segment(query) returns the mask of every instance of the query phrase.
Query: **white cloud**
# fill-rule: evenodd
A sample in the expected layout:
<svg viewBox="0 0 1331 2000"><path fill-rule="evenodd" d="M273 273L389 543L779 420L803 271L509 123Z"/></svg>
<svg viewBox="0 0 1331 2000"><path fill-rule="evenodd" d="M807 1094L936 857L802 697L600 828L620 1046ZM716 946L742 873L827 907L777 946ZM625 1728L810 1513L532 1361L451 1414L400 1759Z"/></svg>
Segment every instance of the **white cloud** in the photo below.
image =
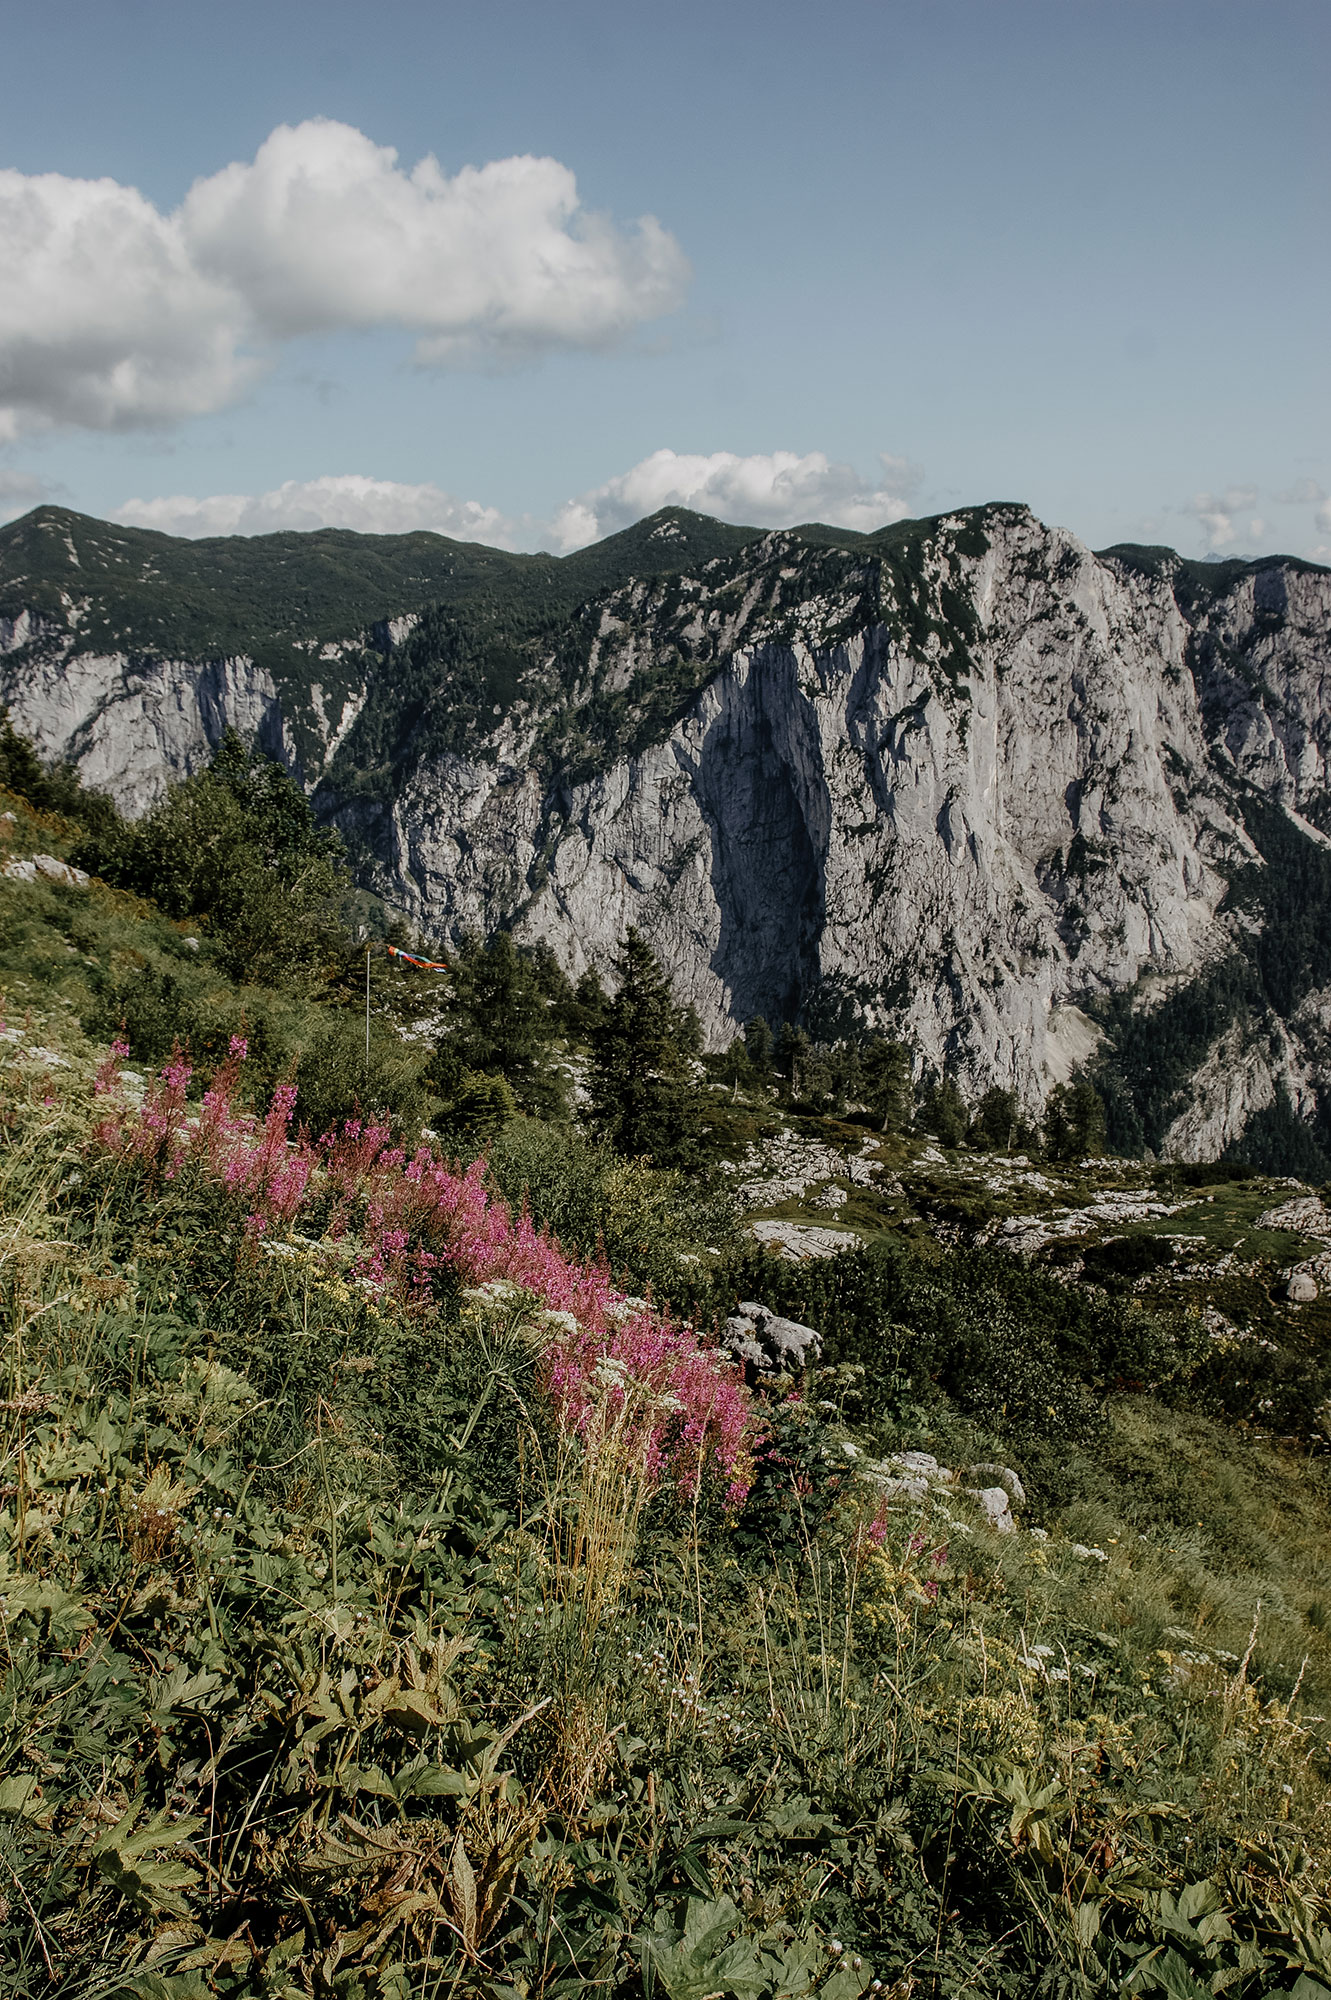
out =
<svg viewBox="0 0 1331 2000"><path fill-rule="evenodd" d="M198 266L241 294L262 330L278 338L343 327L399 325L422 334L416 353L424 362L444 360L481 348L530 350L554 344L600 345L679 305L689 271L679 247L653 217L643 217L629 233L581 208L573 172L552 158L513 157L446 177L432 155L403 172L394 149L377 146L357 129L325 119L275 129L250 164L234 164L192 186L181 211L182 228Z"/></svg>
<svg viewBox="0 0 1331 2000"><path fill-rule="evenodd" d="M262 494L177 495L125 501L112 515L117 521L192 538L335 527L385 534L423 530L502 547L551 548L565 553L627 526L669 504L681 504L748 527L788 526L815 520L866 530L903 518L909 510L903 495L918 483L918 469L882 454L883 484L870 488L849 467L834 465L822 453L688 456L662 449L601 487L562 503L551 520L509 516L479 501L459 499L433 484L400 483L357 474L330 475L307 481L290 481Z"/></svg>
<svg viewBox="0 0 1331 2000"><path fill-rule="evenodd" d="M28 511L50 497L51 490L46 484L30 474L0 466L0 521L9 520Z"/></svg>
<svg viewBox="0 0 1331 2000"><path fill-rule="evenodd" d="M202 497L176 495L149 500L131 499L115 510L113 518L123 523L192 538L232 535L256 535L288 530L306 531L330 526L373 534L397 534L426 530L457 539L480 541L497 546L511 546L514 525L495 508L455 498L433 484L412 485L345 473L302 482L289 481L261 495L225 494Z"/></svg>
<svg viewBox="0 0 1331 2000"><path fill-rule="evenodd" d="M1331 501L1325 501L1322 505L1318 507L1315 517L1316 526L1322 532L1331 533Z"/></svg>
<svg viewBox="0 0 1331 2000"><path fill-rule="evenodd" d="M1326 493L1318 481L1308 476L1297 481L1289 488L1273 496L1277 503L1282 505L1317 504L1327 499Z"/></svg>
<svg viewBox="0 0 1331 2000"><path fill-rule="evenodd" d="M0 170L0 439L50 423L109 429L167 421L217 407L234 397L248 377L249 365L237 352L246 314L233 292L201 273L193 263L176 219L163 216L135 190L108 180L84 181L53 174L30 176Z"/></svg>
<svg viewBox="0 0 1331 2000"><path fill-rule="evenodd" d="M1219 549L1230 545L1238 539L1233 516L1251 508L1256 502L1257 488L1250 485L1232 485L1220 494L1198 494L1180 510L1193 516L1201 523L1207 549ZM1251 523L1251 532L1262 533L1262 523Z"/></svg>
<svg viewBox="0 0 1331 2000"><path fill-rule="evenodd" d="M743 525L779 527L817 520L858 530L871 530L905 517L910 510L904 495L918 483L918 472L901 461L881 454L882 484L870 487L851 466L831 462L823 452L799 454L787 451L741 456L724 451L702 456L661 449L601 486L562 505L549 527L555 547L569 551L626 527L666 505L675 504Z"/></svg>
<svg viewBox="0 0 1331 2000"><path fill-rule="evenodd" d="M0 171L0 438L52 423L114 430L163 423L222 407L242 390L259 364L248 345L336 329L393 326L416 332L418 361L437 365L486 354L518 358L552 346L601 346L681 303L689 269L677 242L650 216L625 229L581 207L573 173L553 158L515 157L446 176L431 155L406 172L395 154L346 124L319 119L275 129L250 163L235 163L195 183L180 208L165 215L134 189L114 182Z"/></svg>

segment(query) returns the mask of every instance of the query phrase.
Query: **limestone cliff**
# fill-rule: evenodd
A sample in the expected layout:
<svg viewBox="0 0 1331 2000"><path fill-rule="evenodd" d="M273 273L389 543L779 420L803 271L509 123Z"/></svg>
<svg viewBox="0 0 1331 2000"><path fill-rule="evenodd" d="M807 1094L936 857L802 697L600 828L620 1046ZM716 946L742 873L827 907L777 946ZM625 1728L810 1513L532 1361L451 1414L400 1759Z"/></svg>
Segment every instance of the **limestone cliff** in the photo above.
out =
<svg viewBox="0 0 1331 2000"><path fill-rule="evenodd" d="M909 1032L926 1063L951 1066L967 1089L1009 1083L1032 1105L1107 1039L1130 1070L1135 1022L1156 1020L1217 968L1257 966L1253 938L1274 937L1263 884L1290 861L1270 851L1273 810L1302 867L1320 865L1331 825L1331 573L1303 563L1188 565L1164 550L1094 553L1018 506L994 506L859 537L813 529L762 536L690 561L696 518L668 513L637 536L626 575L569 607L477 635L443 607L306 646L303 680L240 656L179 661L82 646L77 618L19 611L0 627L0 691L21 727L138 810L171 775L194 768L229 721L296 767L345 836L366 880L431 935L508 920L522 937L547 939L570 972L607 964L628 922L652 938L716 1042L754 1013L832 1024L851 1017ZM1258 967L1242 1005L1192 1028L1191 1085L1170 1081L1147 1138L1186 1154L1238 1143L1256 1113L1314 1122L1331 1096L1325 993L1313 962L1287 1005Z"/></svg>

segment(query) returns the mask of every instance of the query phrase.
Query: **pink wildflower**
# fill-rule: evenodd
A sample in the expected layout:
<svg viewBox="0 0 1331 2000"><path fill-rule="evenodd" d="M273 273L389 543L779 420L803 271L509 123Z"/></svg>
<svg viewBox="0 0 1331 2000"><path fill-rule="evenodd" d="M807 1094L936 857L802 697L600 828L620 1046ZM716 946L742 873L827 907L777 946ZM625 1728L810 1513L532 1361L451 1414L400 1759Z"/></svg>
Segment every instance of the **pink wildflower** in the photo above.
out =
<svg viewBox="0 0 1331 2000"><path fill-rule="evenodd" d="M386 1126L353 1119L314 1142L305 1131L291 1134L297 1087L279 1086L262 1121L234 1106L239 1067L249 1053L244 1036L232 1036L228 1059L215 1074L196 1123L185 1124L185 1095L191 1071L177 1050L134 1121L123 1111L97 1128L98 1141L121 1153L155 1159L173 1175L184 1161L244 1203L246 1233L252 1237L293 1224L314 1195L332 1211L318 1233L343 1237L359 1213L366 1252L357 1270L377 1290L424 1307L434 1274L444 1267L465 1285L507 1279L565 1321L548 1338L543 1380L562 1424L585 1435L595 1423L597 1396L625 1399L614 1378L633 1384L633 1423L649 1476L696 1498L706 1474L722 1479L729 1506L739 1505L749 1487L755 1443L750 1402L738 1370L701 1342L697 1331L648 1307L627 1311L604 1263L573 1260L523 1211L516 1215L486 1188L483 1160L459 1173L423 1146L409 1161Z"/></svg>
<svg viewBox="0 0 1331 2000"><path fill-rule="evenodd" d="M107 1095L115 1091L119 1082L117 1045L113 1044L111 1050L98 1067L94 1080L94 1095L99 1096Z"/></svg>

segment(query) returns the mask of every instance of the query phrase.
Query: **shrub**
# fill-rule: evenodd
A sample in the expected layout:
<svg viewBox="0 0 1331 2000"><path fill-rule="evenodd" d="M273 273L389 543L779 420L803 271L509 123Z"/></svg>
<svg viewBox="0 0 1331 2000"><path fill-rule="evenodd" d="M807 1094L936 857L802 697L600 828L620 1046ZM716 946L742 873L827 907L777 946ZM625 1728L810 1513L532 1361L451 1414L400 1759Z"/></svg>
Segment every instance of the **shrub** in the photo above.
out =
<svg viewBox="0 0 1331 2000"><path fill-rule="evenodd" d="M117 828L111 838L91 831L74 856L107 880L154 900L171 917L199 919L217 941L224 966L236 978L249 981L320 983L345 954L346 938L339 920L340 904L351 886L339 840L316 827L307 798L282 767L245 748L229 731L208 770L170 788L162 801L134 826Z"/></svg>

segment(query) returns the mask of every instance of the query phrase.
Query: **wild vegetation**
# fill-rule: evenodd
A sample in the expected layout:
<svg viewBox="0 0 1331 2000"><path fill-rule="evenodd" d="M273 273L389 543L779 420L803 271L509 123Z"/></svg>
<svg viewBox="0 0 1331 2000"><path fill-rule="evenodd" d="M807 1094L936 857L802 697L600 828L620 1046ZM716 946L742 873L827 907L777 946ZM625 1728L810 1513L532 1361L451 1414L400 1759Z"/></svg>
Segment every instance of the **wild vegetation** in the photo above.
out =
<svg viewBox="0 0 1331 2000"><path fill-rule="evenodd" d="M1276 1272L1300 1247L1292 1196L1244 1168L1160 1169L1097 1158L1105 1111L1089 1078L1067 1089L1038 1133L1000 1093L968 1106L947 1077L911 1086L909 1053L884 1040L816 1040L762 1023L706 1062L650 951L630 934L608 991L499 936L450 948L447 979L395 961L294 787L235 746L133 830L4 735L0 909L0 1299L5 1335L0 1414L0 1955L6 1995L382 2000L455 1995L850 1996L1331 1994L1331 1555L1327 1334L1321 1306L1286 1307ZM718 1322L752 1299L823 1333L805 1374L745 1376L717 1350ZM798 1223L834 1214L849 1247L827 1259L783 1260L746 1233L754 1213ZM803 1149L841 1205L806 1208L769 1164ZM977 1493L999 1474L1018 1496L1015 1533L997 1534ZM21 864L36 854L95 870L90 881ZM1021 1253L1003 1246L1010 1222L1043 1239Z"/></svg>

